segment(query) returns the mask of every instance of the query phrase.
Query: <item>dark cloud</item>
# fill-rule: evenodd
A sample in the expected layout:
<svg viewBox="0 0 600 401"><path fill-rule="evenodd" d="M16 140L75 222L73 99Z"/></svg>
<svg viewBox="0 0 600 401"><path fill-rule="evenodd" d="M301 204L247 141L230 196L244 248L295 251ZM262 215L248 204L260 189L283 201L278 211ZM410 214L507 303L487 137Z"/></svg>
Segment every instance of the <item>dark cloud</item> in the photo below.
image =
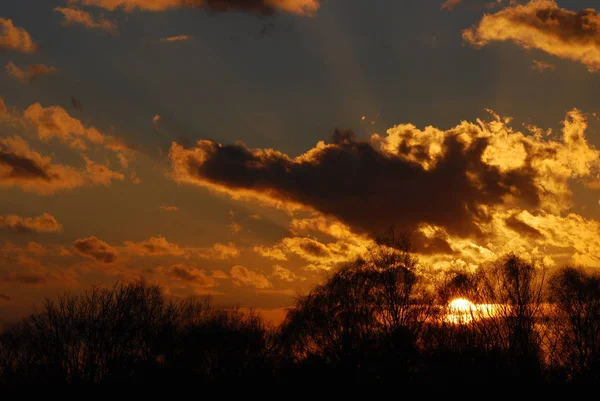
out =
<svg viewBox="0 0 600 401"><path fill-rule="evenodd" d="M527 235L531 237L540 239L544 237L542 233L538 230L536 228L532 227L521 220L516 216L513 215L505 220L506 226L520 234Z"/></svg>
<svg viewBox="0 0 600 401"><path fill-rule="evenodd" d="M37 284L43 284L47 282L47 279L43 275L38 273L18 272L11 272L0 278L0 282L11 283L17 283L34 285Z"/></svg>
<svg viewBox="0 0 600 401"><path fill-rule="evenodd" d="M82 255L92 258L103 263L112 263L116 261L118 257L118 252L107 243L98 239L94 236L76 240L73 245L76 251Z"/></svg>
<svg viewBox="0 0 600 401"><path fill-rule="evenodd" d="M399 143L394 154L377 151L370 142L356 140L351 133L337 131L332 144L319 146L295 159L274 151L251 150L241 145L223 145L210 141L201 141L195 149L187 152L174 144L171 153L177 180L221 188L235 195L251 193L285 203L300 205L335 217L361 231L375 234L383 232L393 224L403 230L414 231L422 222L443 227L450 233L465 236L478 234L479 230L474 222L485 220L486 216L480 212L479 205L501 204L505 196L514 195L527 204L535 206L539 201L532 174L527 167L504 172L498 167L483 163L482 157L489 143L487 138L476 138L467 145L459 139L460 132L450 133L444 138L442 145L443 152L433 167L426 169L420 163L426 160L427 150L424 144L412 144L407 141ZM438 241L437 247L448 248Z"/></svg>
<svg viewBox="0 0 600 401"><path fill-rule="evenodd" d="M43 156L31 149L24 139L16 137L0 138L0 186L18 186L24 189L44 194L49 194L61 189L73 188L84 185L85 177L77 170L68 166L52 164L51 159Z"/></svg>

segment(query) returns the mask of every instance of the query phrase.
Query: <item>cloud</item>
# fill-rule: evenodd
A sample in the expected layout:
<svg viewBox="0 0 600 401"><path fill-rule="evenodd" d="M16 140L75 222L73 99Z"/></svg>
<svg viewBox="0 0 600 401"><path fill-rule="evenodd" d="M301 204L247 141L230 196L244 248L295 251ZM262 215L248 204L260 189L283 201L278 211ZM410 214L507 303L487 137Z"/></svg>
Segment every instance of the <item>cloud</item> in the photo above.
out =
<svg viewBox="0 0 600 401"><path fill-rule="evenodd" d="M117 26L114 22L107 19L102 16L96 18L91 14L85 11L75 8L61 7L57 7L53 10L60 13L64 16L63 21L62 20L63 25L81 25L88 29L99 29L113 34L117 34L118 30Z"/></svg>
<svg viewBox="0 0 600 401"><path fill-rule="evenodd" d="M213 141L201 140L190 150L174 142L171 147L172 177L178 182L196 185L229 195L235 199L256 199L264 203L290 210L308 210L332 217L348 225L356 232L379 234L393 224L411 233L422 223L443 227L452 235L469 236L479 234L478 224L488 219L483 207L498 205L518 205L552 211L568 210L572 203L568 180L589 178L599 167L598 152L585 140L586 120L579 110L568 112L561 139L542 138L516 132L507 124L511 121L492 114L495 118L489 122L478 120L476 124L464 122L446 132L430 126L421 131L411 124L402 124L388 130L385 138L375 134L369 141L359 141L349 134L337 133L330 143L320 142L311 150L294 158L275 150L250 149L241 144L223 145Z"/></svg>
<svg viewBox="0 0 600 401"><path fill-rule="evenodd" d="M445 9L450 11L454 9L454 7L455 7L460 4L463 0L446 0L441 6L442 9Z"/></svg>
<svg viewBox="0 0 600 401"><path fill-rule="evenodd" d="M214 287L218 284L213 277L207 275L205 271L182 264L176 264L168 267L160 269L164 275L173 280L193 284L202 287Z"/></svg>
<svg viewBox="0 0 600 401"><path fill-rule="evenodd" d="M236 265L231 268L230 273L231 277L236 285L252 286L260 289L271 288L272 285L268 278L260 273L258 273L240 265Z"/></svg>
<svg viewBox="0 0 600 401"><path fill-rule="evenodd" d="M9 230L21 232L53 233L62 231L62 226L55 218L55 217L47 213L44 213L37 217L26 217L26 218L16 215L0 215L0 230Z"/></svg>
<svg viewBox="0 0 600 401"><path fill-rule="evenodd" d="M222 244L218 243L209 248L200 249L197 253L198 257L205 259L214 260L224 260L239 257L240 253L235 244L231 243L226 244Z"/></svg>
<svg viewBox="0 0 600 401"><path fill-rule="evenodd" d="M161 119L161 116L157 114L152 118L153 125L155 129L157 129L159 128L159 124Z"/></svg>
<svg viewBox="0 0 600 401"><path fill-rule="evenodd" d="M259 245L254 245L253 250L262 256L270 259L282 261L286 261L287 259L286 253L278 247L270 247Z"/></svg>
<svg viewBox="0 0 600 401"><path fill-rule="evenodd" d="M307 279L304 277L300 277L298 276L288 269L282 267L278 265L274 265L272 276L277 278L283 281L291 282L298 281L304 281Z"/></svg>
<svg viewBox="0 0 600 401"><path fill-rule="evenodd" d="M14 25L11 19L5 19L0 17L0 50L13 51L24 53L33 53L39 51L40 47L32 39L29 33L24 29Z"/></svg>
<svg viewBox="0 0 600 401"><path fill-rule="evenodd" d="M116 261L118 257L118 252L107 243L93 236L76 240L73 244L74 249L83 256L89 257L103 263L112 263Z"/></svg>
<svg viewBox="0 0 600 401"><path fill-rule="evenodd" d="M4 138L0 138L0 186L16 186L28 191L48 195L60 190L75 188L86 184L86 177L82 172L69 166L52 163L50 157L45 157L30 148L28 143L18 136Z"/></svg>
<svg viewBox="0 0 600 401"><path fill-rule="evenodd" d="M33 81L38 78L44 76L53 75L57 73L57 69L51 66L47 66L43 64L29 65L23 69L17 66L13 63L9 61L5 68L8 74L14 77L20 81L24 83L28 83Z"/></svg>
<svg viewBox="0 0 600 401"><path fill-rule="evenodd" d="M0 277L0 282L9 283L16 283L33 285L38 284L43 284L47 282L47 279L41 274L37 273L17 272L11 271L5 275Z"/></svg>
<svg viewBox="0 0 600 401"><path fill-rule="evenodd" d="M244 12L262 15L270 15L277 11L282 11L298 15L304 15L309 16L314 14L320 7L320 0L68 0L72 4L80 4L86 6L94 6L103 8L112 11L120 9L126 12L143 11L148 11L155 12L184 7L204 7L211 11L220 12Z"/></svg>
<svg viewBox="0 0 600 401"><path fill-rule="evenodd" d="M123 181L125 177L122 173L114 171L110 169L108 164L100 164L93 161L84 155L81 155L85 161L86 165L87 177L90 182L96 185L100 185L109 186L113 180Z"/></svg>
<svg viewBox="0 0 600 401"><path fill-rule="evenodd" d="M160 40L161 42L165 42L169 43L176 42L191 40L192 38L191 36L185 35L176 35L178 36L174 36L162 38ZM159 116L158 116L159 118L161 117Z"/></svg>
<svg viewBox="0 0 600 401"><path fill-rule="evenodd" d="M572 182L579 182L591 188L600 171L599 152L586 140L587 120L581 111L574 109L567 113L561 132L556 133L529 125L525 133L513 128L509 118L503 118L490 111L492 119L464 122L445 131L430 126L420 130L409 123L391 127L385 135L374 135L368 140L359 141L350 135L338 132L330 143L321 142L304 154L291 157L275 150L251 149L242 144L228 145L202 140L189 149L173 143L170 155L172 163L171 177L179 182L195 185L242 200L254 200L290 211L304 210L312 213L313 217L291 219L290 234L271 246L256 244L253 250L266 258L283 261L293 256L306 261L305 268L329 270L366 252L375 245L376 235L385 233L392 223L400 231L410 233L413 250L436 265L480 263L511 251L530 251L543 257L541 250L547 250L549 264L559 261L600 266L599 223L573 213Z"/></svg>
<svg viewBox="0 0 600 401"><path fill-rule="evenodd" d="M170 243L164 236L159 236L157 237L152 237L144 241L138 243L130 241L126 241L125 244L129 252L135 255L142 256L160 256L164 255L183 256L187 252L176 244Z"/></svg>
<svg viewBox="0 0 600 401"><path fill-rule="evenodd" d="M116 152L124 152L133 150L132 147L124 143L122 139L105 135L99 130L92 126L85 127L79 119L71 117L68 112L59 106L54 106L44 107L39 103L34 103L27 108L24 112L24 118L35 127L38 137L42 140L48 140L55 138L64 143L68 142L70 147L84 151L87 147L86 141L93 144L100 144L107 148Z"/></svg>
<svg viewBox="0 0 600 401"><path fill-rule="evenodd" d="M542 61L537 60L533 60L533 64L530 68L535 71L542 73L548 70L549 71L554 71L556 68L556 66L550 63L549 63Z"/></svg>
<svg viewBox="0 0 600 401"><path fill-rule="evenodd" d="M536 48L554 56L580 62L586 66L591 73L600 69L600 16L596 10L589 8L576 12L560 8L555 0L533 0L524 5L514 4L495 13L484 15L477 25L463 31L462 36L465 41L476 47L482 47L496 41L511 41L526 49Z"/></svg>
<svg viewBox="0 0 600 401"><path fill-rule="evenodd" d="M233 222L228 225L227 226L232 234L237 234L241 232L242 231L242 227L239 223L235 222Z"/></svg>
<svg viewBox="0 0 600 401"><path fill-rule="evenodd" d="M217 270L219 269L212 271L212 277L216 279L229 279L229 277L226 273L221 270Z"/></svg>
<svg viewBox="0 0 600 401"><path fill-rule="evenodd" d="M160 206L160 209L169 212L178 211L178 207L173 205L166 205L164 204Z"/></svg>

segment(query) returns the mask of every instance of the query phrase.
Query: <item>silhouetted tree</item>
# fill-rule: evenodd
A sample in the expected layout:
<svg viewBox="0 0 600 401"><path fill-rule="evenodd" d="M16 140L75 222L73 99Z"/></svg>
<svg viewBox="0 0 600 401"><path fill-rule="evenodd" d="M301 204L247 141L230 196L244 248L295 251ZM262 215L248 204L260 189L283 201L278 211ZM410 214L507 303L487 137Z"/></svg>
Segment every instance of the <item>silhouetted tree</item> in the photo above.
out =
<svg viewBox="0 0 600 401"><path fill-rule="evenodd" d="M554 306L553 310L556 314L553 321L555 325L554 330L558 340L556 344L559 351L555 356L559 365L566 373L570 380L597 383L600 378L600 275L586 272L582 268L566 267L556 272L550 279L550 300Z"/></svg>
<svg viewBox="0 0 600 401"><path fill-rule="evenodd" d="M329 277L325 283L316 287L307 295L299 299L294 307L290 309L281 330L280 338L285 354L297 363L323 366L336 369L336 373L346 378L351 376L359 380L380 380L392 374L396 380L408 379L411 370L414 365L417 352L417 338L430 311L431 303L422 288L418 287L418 276L415 270L416 261L409 251L407 241L389 236L386 242L382 242L365 257L347 265Z"/></svg>

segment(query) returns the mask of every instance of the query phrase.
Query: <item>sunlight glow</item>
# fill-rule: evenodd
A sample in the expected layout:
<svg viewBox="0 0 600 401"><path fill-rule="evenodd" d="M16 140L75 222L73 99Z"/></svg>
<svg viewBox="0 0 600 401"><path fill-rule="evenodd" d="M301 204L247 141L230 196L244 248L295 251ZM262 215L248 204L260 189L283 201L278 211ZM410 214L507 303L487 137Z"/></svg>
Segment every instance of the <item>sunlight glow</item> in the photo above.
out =
<svg viewBox="0 0 600 401"><path fill-rule="evenodd" d="M449 311L444 319L448 322L456 324L465 324L470 323L473 319L473 312L477 309L476 305L467 299L463 298L455 298L449 302L448 307Z"/></svg>

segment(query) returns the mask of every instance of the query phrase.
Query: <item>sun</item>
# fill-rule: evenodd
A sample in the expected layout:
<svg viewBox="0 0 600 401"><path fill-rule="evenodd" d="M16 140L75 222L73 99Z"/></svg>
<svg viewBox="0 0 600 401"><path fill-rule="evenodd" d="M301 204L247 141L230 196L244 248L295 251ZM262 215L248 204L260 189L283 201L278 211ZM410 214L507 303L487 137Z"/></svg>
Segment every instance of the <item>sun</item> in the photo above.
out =
<svg viewBox="0 0 600 401"><path fill-rule="evenodd" d="M469 312L475 308L475 304L472 303L472 302L465 298L456 298L452 300L451 300L448 305L450 309L454 312L465 313Z"/></svg>
<svg viewBox="0 0 600 401"><path fill-rule="evenodd" d="M470 323L473 319L473 313L477 308L475 304L465 298L453 298L448 304L448 313L446 314L445 321L456 324L463 324Z"/></svg>

